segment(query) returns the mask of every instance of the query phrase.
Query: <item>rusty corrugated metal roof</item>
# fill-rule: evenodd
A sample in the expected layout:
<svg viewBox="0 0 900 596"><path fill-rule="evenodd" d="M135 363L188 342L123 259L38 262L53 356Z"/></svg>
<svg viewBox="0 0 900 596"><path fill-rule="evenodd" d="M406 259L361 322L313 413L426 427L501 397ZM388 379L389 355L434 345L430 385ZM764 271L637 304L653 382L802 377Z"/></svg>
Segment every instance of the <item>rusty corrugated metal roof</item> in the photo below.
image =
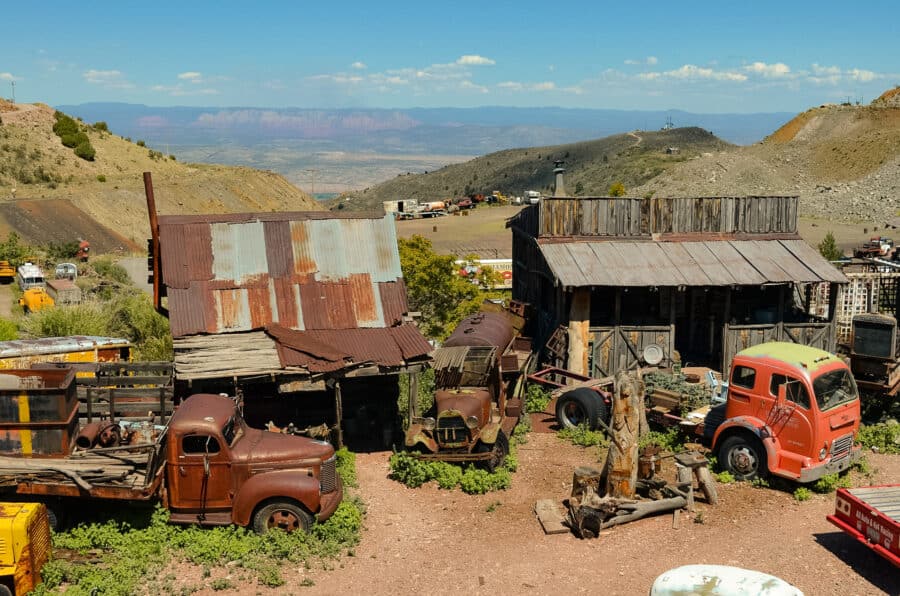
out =
<svg viewBox="0 0 900 596"><path fill-rule="evenodd" d="M733 241L719 240L684 242L621 241L603 241L539 242L540 249L551 270L562 285L568 287L607 286L716 286L795 282L828 282L847 283L847 278L802 240L775 240Z"/></svg>
<svg viewBox="0 0 900 596"><path fill-rule="evenodd" d="M275 324L298 330L377 328L398 324L408 309L402 278L394 223L390 215L355 213L290 212L286 213L234 214L191 216L161 216L159 220L162 278L167 288L172 333L175 338L204 333L247 331Z"/></svg>
<svg viewBox="0 0 900 596"><path fill-rule="evenodd" d="M275 339L282 367L302 367L314 373L329 372L356 365L371 364L386 367L400 367L408 361L426 357L431 350L431 346L412 325L391 328L295 331L278 326L269 327L266 331Z"/></svg>

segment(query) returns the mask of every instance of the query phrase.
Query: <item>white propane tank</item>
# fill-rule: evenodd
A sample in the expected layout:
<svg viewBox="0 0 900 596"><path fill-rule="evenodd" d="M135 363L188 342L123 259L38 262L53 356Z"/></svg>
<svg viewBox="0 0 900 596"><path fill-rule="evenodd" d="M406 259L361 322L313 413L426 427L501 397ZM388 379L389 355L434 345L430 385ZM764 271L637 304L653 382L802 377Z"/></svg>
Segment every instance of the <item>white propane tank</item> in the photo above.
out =
<svg viewBox="0 0 900 596"><path fill-rule="evenodd" d="M787 582L769 574L730 566L716 565L688 565L672 569L657 577L652 586L649 596L803 596L802 592Z"/></svg>

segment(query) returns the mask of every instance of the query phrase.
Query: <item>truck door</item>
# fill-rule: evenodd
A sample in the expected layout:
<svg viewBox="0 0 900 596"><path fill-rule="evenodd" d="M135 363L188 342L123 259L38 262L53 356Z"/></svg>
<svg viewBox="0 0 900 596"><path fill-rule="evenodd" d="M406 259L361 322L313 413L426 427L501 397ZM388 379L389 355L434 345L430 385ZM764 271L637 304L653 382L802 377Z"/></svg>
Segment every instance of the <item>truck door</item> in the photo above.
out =
<svg viewBox="0 0 900 596"><path fill-rule="evenodd" d="M175 447L178 451L176 464L170 466L168 473L171 506L173 510L207 512L230 510L232 498L231 487L231 458L227 446L222 446L221 437L199 433L181 435Z"/></svg>
<svg viewBox="0 0 900 596"><path fill-rule="evenodd" d="M813 437L813 424L811 412L810 396L804 383L799 379L786 374L772 373L770 382L768 395L764 401L772 410L767 417L761 416L768 424L778 438L783 448L793 452L806 455L810 453ZM775 406L780 385L785 385L787 401L785 406L780 412Z"/></svg>

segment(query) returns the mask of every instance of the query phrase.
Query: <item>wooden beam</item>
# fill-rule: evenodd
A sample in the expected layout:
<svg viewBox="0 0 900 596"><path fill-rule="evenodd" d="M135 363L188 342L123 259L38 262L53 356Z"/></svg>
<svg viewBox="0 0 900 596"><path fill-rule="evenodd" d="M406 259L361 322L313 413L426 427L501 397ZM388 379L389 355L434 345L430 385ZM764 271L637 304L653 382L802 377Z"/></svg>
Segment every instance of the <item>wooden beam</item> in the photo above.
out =
<svg viewBox="0 0 900 596"><path fill-rule="evenodd" d="M584 375L591 375L588 369L588 357L591 293L590 288L579 288L573 291L569 316L568 333L568 357L567 368L572 371Z"/></svg>

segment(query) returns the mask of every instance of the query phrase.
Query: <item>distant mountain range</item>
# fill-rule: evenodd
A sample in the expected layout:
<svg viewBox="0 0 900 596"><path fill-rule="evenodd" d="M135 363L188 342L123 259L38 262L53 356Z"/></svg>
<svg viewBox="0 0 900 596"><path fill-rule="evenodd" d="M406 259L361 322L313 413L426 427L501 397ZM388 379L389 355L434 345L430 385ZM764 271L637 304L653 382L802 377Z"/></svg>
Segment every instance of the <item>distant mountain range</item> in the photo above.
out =
<svg viewBox="0 0 900 596"><path fill-rule="evenodd" d="M317 109L230 107L154 107L137 104L108 103L55 106L60 110L89 122L105 121L116 134L142 140L158 149L176 150L199 146L234 145L249 147L287 141L301 151L342 151L413 155L454 155L475 156L505 149L554 145L595 139L634 130L659 130L670 120L676 127L699 127L713 132L717 137L736 144L755 143L796 115L788 112L745 114L697 114L675 110L661 111L637 111L589 109L488 107L470 108L363 109Z"/></svg>

